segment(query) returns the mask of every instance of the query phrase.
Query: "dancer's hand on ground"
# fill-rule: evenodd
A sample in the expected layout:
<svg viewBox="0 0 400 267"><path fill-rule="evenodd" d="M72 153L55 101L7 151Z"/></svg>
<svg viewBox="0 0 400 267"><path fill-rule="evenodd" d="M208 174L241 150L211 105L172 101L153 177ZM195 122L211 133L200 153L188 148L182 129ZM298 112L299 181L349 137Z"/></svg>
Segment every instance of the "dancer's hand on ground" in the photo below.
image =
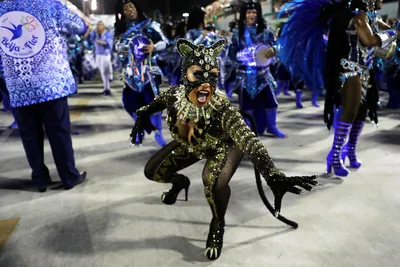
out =
<svg viewBox="0 0 400 267"><path fill-rule="evenodd" d="M142 144L144 134L144 130L147 128L152 128L150 129L157 132L157 128L151 123L150 117L143 112L139 111L137 113L137 118L135 124L132 129L130 135L131 140L130 138L131 145L140 144Z"/></svg>
<svg viewBox="0 0 400 267"><path fill-rule="evenodd" d="M283 196L288 192L295 194L301 195L305 193L304 189L308 191L313 191L317 190L315 186L322 185L315 181L317 177L316 175L310 176L297 176L291 177L279 176L277 175L268 179L267 183L271 189L274 195L275 199L275 216L277 217L280 213Z"/></svg>

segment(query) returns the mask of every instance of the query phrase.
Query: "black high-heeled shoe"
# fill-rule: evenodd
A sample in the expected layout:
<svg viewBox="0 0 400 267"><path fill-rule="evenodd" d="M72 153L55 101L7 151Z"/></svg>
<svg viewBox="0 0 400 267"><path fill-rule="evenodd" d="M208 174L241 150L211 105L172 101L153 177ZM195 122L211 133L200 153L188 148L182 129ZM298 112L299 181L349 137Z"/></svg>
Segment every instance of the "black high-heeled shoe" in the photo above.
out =
<svg viewBox="0 0 400 267"><path fill-rule="evenodd" d="M222 252L223 243L223 239L225 223L224 220L222 220L218 218L213 218L210 224L210 228L206 244L206 249L205 254L209 260L215 260L219 258Z"/></svg>
<svg viewBox="0 0 400 267"><path fill-rule="evenodd" d="M190 180L185 176L180 174L176 174L172 180L172 187L169 191L165 192L161 195L161 198L162 202L168 205L171 205L175 203L180 192L184 189L185 189L185 201L188 201L188 191L190 184Z"/></svg>

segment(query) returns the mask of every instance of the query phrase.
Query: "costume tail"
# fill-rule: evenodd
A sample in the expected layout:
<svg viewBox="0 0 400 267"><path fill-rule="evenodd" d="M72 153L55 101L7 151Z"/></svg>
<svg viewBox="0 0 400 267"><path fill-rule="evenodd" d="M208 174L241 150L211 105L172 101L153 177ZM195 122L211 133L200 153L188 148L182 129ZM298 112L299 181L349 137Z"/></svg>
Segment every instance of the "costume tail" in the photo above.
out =
<svg viewBox="0 0 400 267"><path fill-rule="evenodd" d="M274 217L286 224L294 228L298 228L298 224L297 223L286 218L278 214L278 216L275 216L275 212L274 208L271 204L266 196L263 186L261 176L259 172L256 168L254 168L257 187L260 196L264 204ZM249 114L243 111L241 111L241 115L250 122L251 128L257 136L256 127L256 123L252 115Z"/></svg>
<svg viewBox="0 0 400 267"><path fill-rule="evenodd" d="M280 11L279 16L290 15L289 19L285 24L278 42L280 46L280 58L282 62L293 77L298 77L302 80L314 91L320 91L324 87L324 79L326 47L324 36L329 30L329 18L334 6L330 0L295 0L284 5Z"/></svg>

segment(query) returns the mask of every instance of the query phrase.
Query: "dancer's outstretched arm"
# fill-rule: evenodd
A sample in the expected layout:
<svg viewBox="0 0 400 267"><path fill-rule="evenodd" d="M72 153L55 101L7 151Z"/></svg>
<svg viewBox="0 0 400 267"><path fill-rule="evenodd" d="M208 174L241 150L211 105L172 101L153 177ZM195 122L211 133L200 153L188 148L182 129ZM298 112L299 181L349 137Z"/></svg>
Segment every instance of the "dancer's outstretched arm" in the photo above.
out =
<svg viewBox="0 0 400 267"><path fill-rule="evenodd" d="M138 137L139 144L141 144L144 133L144 128L150 127L153 131L158 132L157 128L151 123L150 116L155 113L160 112L167 108L168 104L174 97L173 88L170 88L167 92L162 92L157 96L154 99L150 104L141 108L137 110L137 118L134 126L133 127L130 135L131 139L131 143L133 146L136 142L136 137Z"/></svg>
<svg viewBox="0 0 400 267"><path fill-rule="evenodd" d="M234 107L228 104L222 113L222 127L232 139L235 143L244 153L246 157L250 159L256 168L261 174L267 182L275 196L275 210L276 216L280 211L282 199L285 193L290 192L296 194L302 194L303 192L302 188L309 191L313 190L313 187L319 183L313 180L318 176L304 176L288 177L282 172L276 168L265 147L254 133L248 127L239 111Z"/></svg>

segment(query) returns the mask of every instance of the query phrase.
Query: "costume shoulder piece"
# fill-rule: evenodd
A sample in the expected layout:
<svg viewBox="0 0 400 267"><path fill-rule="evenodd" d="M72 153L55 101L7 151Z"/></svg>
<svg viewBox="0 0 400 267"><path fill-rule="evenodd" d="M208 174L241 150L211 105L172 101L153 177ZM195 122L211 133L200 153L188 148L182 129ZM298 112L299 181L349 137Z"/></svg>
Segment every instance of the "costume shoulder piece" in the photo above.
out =
<svg viewBox="0 0 400 267"><path fill-rule="evenodd" d="M169 86L166 92L170 94L175 94L181 92L179 91L184 91L184 86L182 85L177 85L173 86Z"/></svg>
<svg viewBox="0 0 400 267"><path fill-rule="evenodd" d="M161 26L161 24L157 22L153 21L150 24L149 28L153 29L156 32L161 36L162 41L167 42L165 43L169 43L169 40L168 39L163 32Z"/></svg>
<svg viewBox="0 0 400 267"><path fill-rule="evenodd" d="M160 23L153 21L152 20L149 26L150 27L157 32L160 33L162 32L161 25Z"/></svg>

